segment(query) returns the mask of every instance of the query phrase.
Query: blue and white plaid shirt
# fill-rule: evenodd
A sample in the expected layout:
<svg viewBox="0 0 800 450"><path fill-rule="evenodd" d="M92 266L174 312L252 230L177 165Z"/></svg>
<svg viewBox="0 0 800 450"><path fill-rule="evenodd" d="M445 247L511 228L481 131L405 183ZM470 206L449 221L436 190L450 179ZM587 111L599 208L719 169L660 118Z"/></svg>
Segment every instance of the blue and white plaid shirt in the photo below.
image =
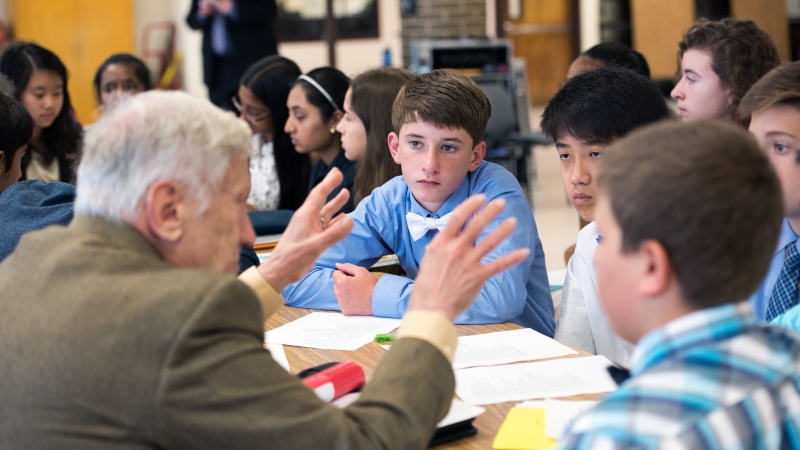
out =
<svg viewBox="0 0 800 450"><path fill-rule="evenodd" d="M643 337L634 351L630 378L594 408L577 419L559 443L559 448L571 449L656 448L681 449L777 449L800 448L800 335L788 330L758 324L747 302L700 310L675 320Z"/></svg>

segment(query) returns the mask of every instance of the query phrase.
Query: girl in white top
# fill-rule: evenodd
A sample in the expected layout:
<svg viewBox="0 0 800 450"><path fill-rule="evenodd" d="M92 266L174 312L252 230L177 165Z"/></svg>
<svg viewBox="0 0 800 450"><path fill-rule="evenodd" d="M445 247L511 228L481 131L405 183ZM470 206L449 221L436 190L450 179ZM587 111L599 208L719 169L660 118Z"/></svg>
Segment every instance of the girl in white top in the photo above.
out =
<svg viewBox="0 0 800 450"><path fill-rule="evenodd" d="M79 123L75 120L67 87L67 71L60 59L51 51L35 44L27 42L15 42L7 46L0 57L0 72L14 83L16 91L16 97L32 117L34 124L33 136L28 143L27 150L22 157L22 179L37 179L47 182L55 181L74 182L74 167L78 158L82 136L82 129Z"/></svg>
<svg viewBox="0 0 800 450"><path fill-rule="evenodd" d="M303 155L296 152L289 136L283 129L289 114L286 104L289 92L301 71L294 62L286 58L275 55L264 58L253 65L243 75L238 94L233 100L243 119L247 122L254 134L250 161L251 189L247 203L255 210L297 209L306 198L310 169L310 161L307 155Z"/></svg>

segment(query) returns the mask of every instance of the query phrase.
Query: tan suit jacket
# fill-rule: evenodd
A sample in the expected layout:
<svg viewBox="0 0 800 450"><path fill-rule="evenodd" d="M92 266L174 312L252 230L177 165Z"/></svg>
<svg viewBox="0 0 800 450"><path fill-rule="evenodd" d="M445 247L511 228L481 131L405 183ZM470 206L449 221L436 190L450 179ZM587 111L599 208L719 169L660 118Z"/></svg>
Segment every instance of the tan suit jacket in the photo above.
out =
<svg viewBox="0 0 800 450"><path fill-rule="evenodd" d="M68 228L51 228L24 236L15 252L0 265L0 448L184 449L331 448L424 448L450 404L455 383L448 359L430 343L410 337L398 340L366 387L360 401L343 411L320 401L310 390L276 364L262 346L262 314L256 294L233 276L206 271L173 268L161 260L150 244L133 227L79 215Z"/></svg>

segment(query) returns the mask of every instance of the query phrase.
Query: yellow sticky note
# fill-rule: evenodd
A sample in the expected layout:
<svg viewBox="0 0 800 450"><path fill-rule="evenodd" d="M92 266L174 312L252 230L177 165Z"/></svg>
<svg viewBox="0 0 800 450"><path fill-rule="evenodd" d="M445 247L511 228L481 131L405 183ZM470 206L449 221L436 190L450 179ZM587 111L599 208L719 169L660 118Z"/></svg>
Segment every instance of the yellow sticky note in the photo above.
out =
<svg viewBox="0 0 800 450"><path fill-rule="evenodd" d="M550 449L556 447L557 441L546 436L545 431L545 408L512 408L499 430L492 445L495 450L527 450Z"/></svg>

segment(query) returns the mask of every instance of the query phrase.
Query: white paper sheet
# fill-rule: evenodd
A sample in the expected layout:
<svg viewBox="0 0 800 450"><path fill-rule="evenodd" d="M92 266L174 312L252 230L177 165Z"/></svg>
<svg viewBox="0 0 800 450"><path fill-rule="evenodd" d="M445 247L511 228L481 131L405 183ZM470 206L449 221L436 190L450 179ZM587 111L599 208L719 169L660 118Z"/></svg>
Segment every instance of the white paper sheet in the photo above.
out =
<svg viewBox="0 0 800 450"><path fill-rule="evenodd" d="M454 369L505 364L516 362L551 358L576 354L577 352L564 345L529 328L506 331L459 337L453 364Z"/></svg>
<svg viewBox="0 0 800 450"><path fill-rule="evenodd" d="M283 345L279 344L271 344L267 346L267 347L273 359L287 371L291 373L290 368Z"/></svg>
<svg viewBox="0 0 800 450"><path fill-rule="evenodd" d="M545 399L545 433L549 438L559 440L571 422L585 411L591 408L599 402L595 401L575 401L552 399Z"/></svg>
<svg viewBox="0 0 800 450"><path fill-rule="evenodd" d="M324 349L353 351L374 340L376 334L383 334L388 333L399 327L401 319L378 318L369 316L348 316L338 313L327 313L315 312L265 333L265 341L268 345L279 344Z"/></svg>
<svg viewBox="0 0 800 450"><path fill-rule="evenodd" d="M467 404L455 398L452 401L451 406L446 416L437 424L437 428L439 428L468 420L474 418L483 413L485 409L481 407ZM344 408L350 405L359 399L361 394L360 392L347 394L342 397L330 403L338 408Z"/></svg>
<svg viewBox="0 0 800 450"><path fill-rule="evenodd" d="M455 398L452 401L451 407L447 414L437 425L438 428L444 427L450 425L468 420L474 418L483 413L485 409L479 406L469 405Z"/></svg>
<svg viewBox="0 0 800 450"><path fill-rule="evenodd" d="M463 401L469 404L478 405L552 397L560 397L593 393L610 392L616 390L617 386L605 369L613 364L603 356L559 359L550 361L487 367L480 367L455 370L456 392Z"/></svg>

